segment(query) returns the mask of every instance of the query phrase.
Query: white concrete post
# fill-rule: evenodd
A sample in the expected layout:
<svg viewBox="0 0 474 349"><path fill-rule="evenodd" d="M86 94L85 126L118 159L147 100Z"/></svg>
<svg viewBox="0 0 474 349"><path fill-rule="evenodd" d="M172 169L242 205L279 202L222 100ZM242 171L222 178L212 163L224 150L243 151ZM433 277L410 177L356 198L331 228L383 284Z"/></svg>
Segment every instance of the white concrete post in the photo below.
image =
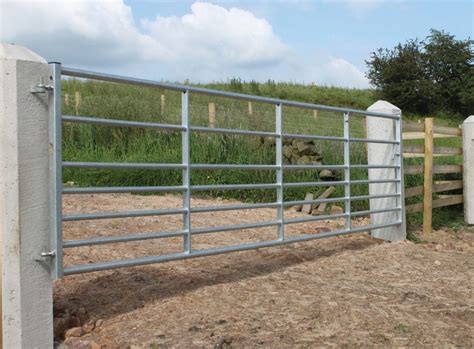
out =
<svg viewBox="0 0 474 349"><path fill-rule="evenodd" d="M9 44L0 44L0 220L1 230L0 241L1 247L2 291L3 348L53 348L53 327L52 284L48 264L37 261L43 249L49 247L49 216L48 125L48 93L33 94L29 91L38 83L50 84L48 63L41 57L23 47Z"/></svg>
<svg viewBox="0 0 474 349"><path fill-rule="evenodd" d="M401 155L396 155L398 148L397 144L367 143L368 165L397 165L399 161L402 161ZM367 138L372 139L394 140L396 135L395 121L391 119L366 116ZM404 224L400 225L375 229L370 232L373 237L389 241L397 241L406 239L406 229ZM398 190L403 190L403 183L373 183L369 184L369 195L395 194ZM392 211L383 213L371 214L371 224L383 224L397 221L404 217L405 212ZM370 210L393 208L399 206L404 207L403 203L396 197L384 198L370 199ZM401 110L397 107L385 101L379 100L367 109L369 111L397 115L401 115ZM390 168L383 168L381 169L369 169L368 174L369 180L395 179L395 170Z"/></svg>
<svg viewBox="0 0 474 349"><path fill-rule="evenodd" d="M462 130L463 128L463 166L464 208L465 222L470 225L474 225L474 115L470 115L463 123Z"/></svg>

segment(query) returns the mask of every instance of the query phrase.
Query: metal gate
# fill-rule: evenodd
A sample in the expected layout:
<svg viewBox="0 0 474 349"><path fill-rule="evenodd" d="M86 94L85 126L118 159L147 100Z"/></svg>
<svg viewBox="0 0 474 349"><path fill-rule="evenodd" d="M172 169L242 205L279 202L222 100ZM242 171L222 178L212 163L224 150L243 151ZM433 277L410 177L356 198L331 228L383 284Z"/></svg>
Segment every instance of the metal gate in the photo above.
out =
<svg viewBox="0 0 474 349"><path fill-rule="evenodd" d="M50 129L51 227L51 246L54 253L52 260L52 276L57 279L66 275L178 260L281 245L346 234L368 231L375 229L404 224L403 205L403 182L400 156L396 157L393 165L356 165L350 163L350 143L355 142L394 144L396 155L401 153L401 115L388 114L290 101L202 88L112 75L63 67L58 63L51 63L53 84ZM168 89L181 92L181 125L148 122L129 121L92 117L63 115L61 111L61 76ZM71 162L62 160L62 123L80 123L116 127L149 128L182 133L182 162L177 164L163 163ZM189 94L201 94L270 104L275 106L275 131L269 132L224 128L213 128L190 125L189 110ZM275 138L276 150L275 163L271 165L199 164L190 163L190 136L192 132L268 137ZM62 215L62 195L86 193L137 193L142 192L182 192L183 202L182 208L156 210ZM178 186L116 187L63 187L62 168L137 169L175 169L182 171L182 184ZM71 221L148 216L183 215L182 229L176 232L146 233L112 237L100 237L81 240L63 240L62 227L64 221ZM64 267L62 250L82 246L163 238L183 237L183 250L178 253ZM284 133L282 129L283 106L341 113L343 117L343 137ZM288 165L283 163L282 142L286 138L343 142L344 165ZM191 192L196 191L244 189L275 189L277 198L276 202L204 207L191 207ZM247 209L276 208L278 218L273 221L241 224L207 228L192 228L191 217L192 213ZM276 172L276 182L262 184L190 185L190 172L204 169L272 170ZM276 227L275 239L215 248L194 250L192 244L193 235L216 233L270 226ZM350 137L349 122L351 117L371 116L393 120L395 139L371 139ZM345 197L312 200L284 201L284 188L327 186L344 186ZM285 236L285 225L311 221L331 219L345 218L346 223L344 229L334 231L290 237ZM318 216L284 219L284 208L298 204L317 204L344 201L344 213ZM282 180L284 171L305 169L338 169L344 172L343 180L336 181L287 183ZM377 195L351 196L351 184L395 183L396 193ZM395 179L363 180L351 181L350 170L358 169L394 168ZM375 199L388 197L396 198L396 207L356 212L351 212L351 201ZM395 221L352 228L351 218L389 211L397 211Z"/></svg>

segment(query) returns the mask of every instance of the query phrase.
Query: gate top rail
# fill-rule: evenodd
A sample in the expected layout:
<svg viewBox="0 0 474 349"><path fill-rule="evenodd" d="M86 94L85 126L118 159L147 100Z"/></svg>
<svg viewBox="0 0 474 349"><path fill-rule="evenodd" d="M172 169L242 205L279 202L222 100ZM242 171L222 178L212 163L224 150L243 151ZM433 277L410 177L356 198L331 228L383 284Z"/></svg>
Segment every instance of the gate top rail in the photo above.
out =
<svg viewBox="0 0 474 349"><path fill-rule="evenodd" d="M265 97L212 89L181 84L155 81L153 80L134 78L112 74L102 73L66 67L61 67L61 74L65 76L105 81L119 83L124 83L142 86L156 87L183 92L188 91L203 94L257 102L272 104L278 104L290 107L297 107L307 109L315 109L324 111L349 113L357 115L378 117L399 120L401 116L385 113L381 113L355 109L339 107L334 107L310 103L292 101L276 98Z"/></svg>

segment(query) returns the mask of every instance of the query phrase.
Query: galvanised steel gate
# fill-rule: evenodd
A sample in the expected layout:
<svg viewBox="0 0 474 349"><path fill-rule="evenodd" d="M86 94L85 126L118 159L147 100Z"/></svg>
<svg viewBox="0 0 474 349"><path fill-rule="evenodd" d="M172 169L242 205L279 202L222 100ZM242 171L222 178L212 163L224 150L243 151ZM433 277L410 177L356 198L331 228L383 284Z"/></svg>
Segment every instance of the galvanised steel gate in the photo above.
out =
<svg viewBox="0 0 474 349"><path fill-rule="evenodd" d="M388 114L319 105L209 89L112 75L63 67L58 63L51 63L53 104L50 123L50 136L51 150L50 154L52 250L52 274L56 279L67 275L185 259L294 243L404 224L403 203L403 183L401 157L396 157L393 165L355 165L350 163L350 143L355 142L394 144L396 154L401 154L401 115ZM161 88L181 92L181 125L64 115L61 111L61 80L62 76ZM62 123L76 123L116 127L144 128L180 132L182 136L182 162L177 164L163 163L74 162L63 161L61 153L62 135ZM213 128L190 125L189 110L190 93L209 95L270 104L275 106L275 132L269 132L224 128ZM276 145L275 165L204 164L190 164L190 136L192 132L268 137L274 138ZM88 193L138 193L144 192L182 192L183 208L139 211L62 215L62 195ZM182 171L182 184L178 186L114 187L63 187L62 168L135 169L177 169ZM80 240L63 240L62 228L63 222L84 220L150 216L183 215L182 230L174 232L145 233L121 236L91 238ZM183 237L183 251L178 253L63 267L63 249L112 243L164 238ZM282 132L282 106L343 113L343 137L306 134L291 134ZM344 142L344 165L288 165L283 163L282 142L284 138ZM191 207L191 195L192 191L231 190L276 189L276 202L204 207ZM277 211L277 219L270 222L260 222L205 228L192 228L190 216L194 213L274 207ZM276 182L262 184L190 185L190 171L208 169L276 170ZM195 235L265 227L276 226L275 240L271 240L207 249L193 250L191 238ZM395 139L370 139L349 137L349 121L352 115L393 119ZM283 201L284 188L327 186L342 185L346 188L344 197L313 200ZM345 178L340 181L285 183L283 179L283 171L307 169L341 169ZM320 220L345 218L346 223L344 229L316 234L309 234L292 237L285 236L285 225ZM284 219L284 208L295 205L327 203L344 201L345 209L343 213L319 216ZM395 183L396 193L380 195L351 196L351 184L368 184L373 183ZM351 181L350 169L374 169L393 168L395 172L395 179L363 180ZM390 211L397 211L396 221L353 228L351 218ZM351 212L351 201L384 198L396 198L396 206L374 210Z"/></svg>

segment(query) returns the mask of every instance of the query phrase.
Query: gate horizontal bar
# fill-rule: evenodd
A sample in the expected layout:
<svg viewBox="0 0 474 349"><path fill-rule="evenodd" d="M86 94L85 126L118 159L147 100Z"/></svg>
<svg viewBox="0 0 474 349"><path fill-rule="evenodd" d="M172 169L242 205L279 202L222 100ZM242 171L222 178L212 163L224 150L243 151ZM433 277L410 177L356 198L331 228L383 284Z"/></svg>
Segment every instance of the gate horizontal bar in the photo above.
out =
<svg viewBox="0 0 474 349"><path fill-rule="evenodd" d="M352 169L379 169L388 168L400 168L400 166L398 165L369 165L361 164L357 165L351 164L350 167Z"/></svg>
<svg viewBox="0 0 474 349"><path fill-rule="evenodd" d="M396 183L400 182L400 179L383 179L379 180L353 180L352 179L351 184L355 185L364 184L383 183Z"/></svg>
<svg viewBox="0 0 474 349"><path fill-rule="evenodd" d="M284 206L290 206L299 205L312 204L327 203L338 202L347 200L347 198L345 197L338 197L336 198L327 198L323 199L307 200L288 201L283 203Z"/></svg>
<svg viewBox="0 0 474 349"><path fill-rule="evenodd" d="M123 193L154 192L176 192L185 191L187 187L181 186L144 186L140 187L136 186L126 186L122 187L81 187L63 188L63 194L79 194L102 193Z"/></svg>
<svg viewBox="0 0 474 349"><path fill-rule="evenodd" d="M293 237L289 237L284 240L274 240L259 242L249 243L236 246L228 246L202 250L194 250L189 253L180 253L157 256L150 256L130 259L79 265L64 268L64 275L70 275L82 273L98 271L143 265L180 260L220 254L234 252L277 246L336 236L363 232L401 224L401 221L383 224L371 225L360 227L356 227L349 230L348 229L321 233L317 234L309 234Z"/></svg>
<svg viewBox="0 0 474 349"><path fill-rule="evenodd" d="M80 162L65 161L61 164L65 168L85 168L108 169L181 169L186 166L182 164L156 163L133 163L99 162Z"/></svg>
<svg viewBox="0 0 474 349"><path fill-rule="evenodd" d="M320 169L344 169L349 167L345 165L283 165L283 169L286 170L308 170L315 169L319 170Z"/></svg>
<svg viewBox="0 0 474 349"><path fill-rule="evenodd" d="M176 231L172 232L155 232L135 234L119 236L101 237L79 240L70 240L64 241L63 248L73 248L85 246L101 245L103 244L118 243L136 241L141 241L153 239L180 237L186 233L182 231Z"/></svg>
<svg viewBox="0 0 474 349"><path fill-rule="evenodd" d="M197 207L191 208L191 213L195 213L216 212L221 211L238 210L245 209L249 209L272 208L277 207L281 204L277 203L274 202L272 203L246 204L236 205L214 206L201 207Z"/></svg>
<svg viewBox="0 0 474 349"><path fill-rule="evenodd" d="M339 218L347 217L349 215L346 213L340 213L342 214L324 215L319 216L301 217L295 218L285 219L285 224L290 224L303 223L315 221L326 220L331 220Z"/></svg>
<svg viewBox="0 0 474 349"><path fill-rule="evenodd" d="M398 193L393 193L395 194L390 194L372 195L353 196L349 199L352 201L364 200L371 199L387 198L394 197L398 197L401 195Z"/></svg>
<svg viewBox="0 0 474 349"><path fill-rule="evenodd" d="M243 164L192 164L190 165L191 169L202 170L226 169L247 170L274 170L278 168L279 167L275 165Z"/></svg>
<svg viewBox="0 0 474 349"><path fill-rule="evenodd" d="M268 227L280 225L280 221L263 221L265 222L248 223L220 226L215 227L197 228L192 229L192 235L198 235L210 233L224 232L231 231L251 229Z"/></svg>
<svg viewBox="0 0 474 349"><path fill-rule="evenodd" d="M397 144L401 143L399 141L378 139L374 139L358 138L349 138L350 143L351 142L356 142L371 143L375 143L392 144Z"/></svg>
<svg viewBox="0 0 474 349"><path fill-rule="evenodd" d="M323 182L301 182L283 183L283 187L286 188L305 187L320 186L324 186L343 185L349 183L345 181L325 181Z"/></svg>
<svg viewBox="0 0 474 349"><path fill-rule="evenodd" d="M272 183L264 183L260 184L239 184L217 185L195 185L190 187L191 190L196 191L220 190L234 190L267 189L273 189L278 187L279 185Z"/></svg>
<svg viewBox="0 0 474 349"><path fill-rule="evenodd" d="M113 212L87 213L89 214L77 214L63 215L63 221L66 222L88 220L111 219L122 218L141 217L150 216L173 215L185 213L185 209L162 209L158 210L151 210L135 211Z"/></svg>
<svg viewBox="0 0 474 349"><path fill-rule="evenodd" d="M62 115L62 122L69 122L76 123L97 125L104 126L129 127L142 128L148 128L168 130L175 131L182 131L186 129L185 127L178 125L164 124L152 122L131 121L125 120L109 119L92 117L88 116L87 117L81 116Z"/></svg>
<svg viewBox="0 0 474 349"><path fill-rule="evenodd" d="M347 139L343 137L331 136L310 135L306 134L293 134L285 133L281 135L285 138L295 138L302 139L321 140L336 141L347 142Z"/></svg>
<svg viewBox="0 0 474 349"><path fill-rule="evenodd" d="M400 211L402 209L399 207L397 208L393 208L381 209L373 210L359 211L353 212L351 213L351 217L353 217L364 216L372 214L388 212L396 211Z"/></svg>
<svg viewBox="0 0 474 349"><path fill-rule="evenodd" d="M105 81L151 87L156 87L183 92L188 91L203 94L230 98L272 104L279 104L290 107L298 107L306 109L315 109L324 111L339 112L343 113L348 112L355 115L372 116L398 120L401 116L392 114L372 112L365 110L357 110L348 108L334 107L308 103L283 100L281 99L258 96L211 89L180 84L176 84L128 77L111 74L101 73L89 71L66 67L61 67L61 71L62 75L67 76Z"/></svg>
<svg viewBox="0 0 474 349"><path fill-rule="evenodd" d="M198 132L213 133L222 133L240 135L256 136L265 137L279 137L279 134L271 132L258 131L244 130L231 129L223 128L214 128L195 126L191 126L188 128L192 131Z"/></svg>

